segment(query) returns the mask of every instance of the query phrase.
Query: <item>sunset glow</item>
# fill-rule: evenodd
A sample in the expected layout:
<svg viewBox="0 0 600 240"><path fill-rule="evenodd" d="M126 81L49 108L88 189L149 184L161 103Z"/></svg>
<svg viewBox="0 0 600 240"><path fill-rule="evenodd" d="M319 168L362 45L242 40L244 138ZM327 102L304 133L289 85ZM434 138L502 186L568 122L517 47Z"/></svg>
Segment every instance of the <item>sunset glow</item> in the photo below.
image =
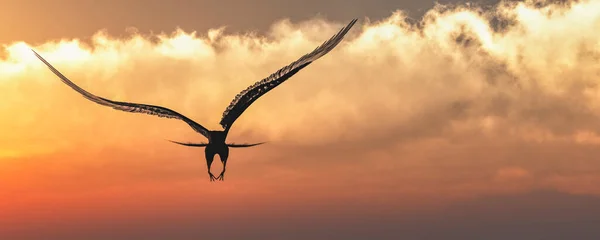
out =
<svg viewBox="0 0 600 240"><path fill-rule="evenodd" d="M4 56L0 61L0 235L34 238L52 233L59 239L85 235L86 231L101 233L98 238L142 239L146 231L207 233L206 239L219 238L225 223L252 236L265 236L263 230L296 231L291 226L319 229L321 223L352 229L382 218L392 227L411 221L414 212L432 213L462 203L482 199L547 191L562 196L600 197L600 0L538 6L531 1L506 3L484 11L472 6L438 6L428 11L418 25L405 21L405 12L398 10L387 18L375 21L362 18L335 49L254 103L236 122L227 139L236 143L268 142L261 146L230 150L226 181L217 183L208 182L203 149L184 147L166 141L202 142L206 140L180 121L122 112L89 102L65 85L30 52L33 48L75 83L94 94L113 100L159 105L178 111L210 129L220 129L220 115L237 93L319 46L348 22L327 21L321 18L274 22L268 33L230 33L220 25L206 32L172 29L172 33L132 34L117 37L100 30L88 39L63 38L39 43L19 42L3 43ZM501 214L501 207L489 211Z"/></svg>

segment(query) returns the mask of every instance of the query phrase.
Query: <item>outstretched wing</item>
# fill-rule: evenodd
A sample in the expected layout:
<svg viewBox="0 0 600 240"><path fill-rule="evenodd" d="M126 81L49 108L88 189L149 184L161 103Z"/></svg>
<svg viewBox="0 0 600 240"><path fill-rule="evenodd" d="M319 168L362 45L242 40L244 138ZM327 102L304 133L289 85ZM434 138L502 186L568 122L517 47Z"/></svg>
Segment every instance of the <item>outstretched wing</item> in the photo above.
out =
<svg viewBox="0 0 600 240"><path fill-rule="evenodd" d="M348 25L341 29L338 33L311 52L303 56L294 62L280 69L266 78L256 83L244 90L235 97L224 112L220 123L224 129L228 130L239 116L255 101L260 97L280 84L314 61L323 56L333 49L343 38L355 23L358 19L353 19Z"/></svg>
<svg viewBox="0 0 600 240"><path fill-rule="evenodd" d="M246 144L237 144L233 143L227 144L228 147L237 148L242 148L255 146L260 145L265 143L267 142L260 142L262 143Z"/></svg>
<svg viewBox="0 0 600 240"><path fill-rule="evenodd" d="M33 49L32 48L33 53L56 75L66 84L85 97L85 98L101 105L107 106L119 110L129 112L142 113L159 116L157 117L172 118L182 120L192 127L195 131L200 133L209 139L209 132L206 128L181 114L167 108L157 106L142 104L123 102L114 101L100 97L90 93L76 85L56 69Z"/></svg>
<svg viewBox="0 0 600 240"><path fill-rule="evenodd" d="M204 147L208 146L208 143L187 143L169 140L167 140L173 143L185 146L194 147ZM260 142L262 143L246 144L234 144L236 143L227 144L228 147L237 148L242 148L255 146L260 145L265 143L267 142Z"/></svg>
<svg viewBox="0 0 600 240"><path fill-rule="evenodd" d="M207 143L186 143L180 142L169 140L170 142L175 143L181 145L193 147L205 147L209 144Z"/></svg>

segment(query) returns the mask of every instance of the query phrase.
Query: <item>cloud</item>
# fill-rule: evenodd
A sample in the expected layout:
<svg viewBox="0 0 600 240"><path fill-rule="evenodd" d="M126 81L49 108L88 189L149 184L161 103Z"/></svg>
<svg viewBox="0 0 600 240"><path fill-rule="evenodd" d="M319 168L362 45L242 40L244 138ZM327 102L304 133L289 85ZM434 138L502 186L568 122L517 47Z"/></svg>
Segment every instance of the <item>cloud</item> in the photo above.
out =
<svg viewBox="0 0 600 240"><path fill-rule="evenodd" d="M486 9L469 6L436 6L418 23L408 22L401 10L380 21L360 21L338 47L253 104L237 121L228 138L233 142L269 141L257 148L232 151L225 184L208 184L202 151L171 144L163 140L206 141L182 122L117 111L91 103L68 88L28 51L31 46L73 81L90 92L109 99L165 106L184 114L211 129L218 129L221 113L237 93L307 53L337 32L345 23L314 19L296 23L285 20L274 23L267 35L250 32L233 36L219 27L205 33L177 31L170 34L148 35L133 32L129 37L114 37L101 30L87 42L80 39L62 39L37 45L22 42L5 45L6 57L0 61L1 116L0 165L2 195L13 196L26 189L32 190L20 206L16 200L1 203L19 209L43 202L64 204L79 201L111 209L131 191L144 197L146 207L154 205L153 199L173 204L155 213L166 214L176 206L209 206L265 209L297 214L296 207L305 206L309 215L328 207L367 210L408 209L497 194L514 194L540 189L551 189L570 194L598 195L599 120L599 46L600 1L581 1L561 4L528 2L508 2ZM219 205L199 196L198 190L219 196L226 203ZM61 194L75 198L65 201Z"/></svg>
<svg viewBox="0 0 600 240"><path fill-rule="evenodd" d="M478 132L510 133L522 137L532 131L539 131L552 136L574 137L580 131L596 133L598 129L595 101L598 47L596 33L587 30L596 28L600 14L593 10L598 3L592 1L561 5L548 5L541 8L532 3L505 3L490 12L462 6L449 9L440 6L428 12L419 25L406 23L402 12L397 12L387 19L358 25L336 50L257 102L236 124L233 135L251 131L262 138L306 144L322 144L347 139L362 141L371 133L373 140L393 134L394 139L444 136L444 131L466 131L453 129L464 122ZM338 30L343 24L317 19L295 24L286 20L276 23L266 37L250 33L243 35L225 35L220 27L201 34L177 31L172 34L151 36L135 34L121 40L100 32L93 37L90 45L75 39L50 42L34 47L76 82L93 92L112 99L162 104L193 116L202 123L216 129L221 112L238 92L309 51ZM9 88L19 82L23 87L13 95L27 96L47 85L61 97L42 95L49 106L38 108L39 112L65 105L85 106L81 111L106 112L79 99L52 76L26 49L27 44L19 43L7 46L8 58L3 61L4 87ZM495 31L490 21L501 17L514 23L499 32ZM12 104L4 107L10 110L23 106ZM80 121L94 121L94 117L81 117ZM39 81L46 85L32 84Z"/></svg>

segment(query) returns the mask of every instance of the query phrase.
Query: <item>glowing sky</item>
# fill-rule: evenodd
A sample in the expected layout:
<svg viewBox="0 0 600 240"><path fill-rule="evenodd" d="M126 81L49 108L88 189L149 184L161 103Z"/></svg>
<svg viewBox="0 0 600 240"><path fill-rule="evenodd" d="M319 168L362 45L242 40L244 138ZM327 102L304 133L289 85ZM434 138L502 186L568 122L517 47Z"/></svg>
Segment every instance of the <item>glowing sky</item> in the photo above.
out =
<svg viewBox="0 0 600 240"><path fill-rule="evenodd" d="M465 5L429 8L420 22L404 19L409 14L400 10L430 7L407 1L377 1L372 4L355 0L334 11L331 2L322 10L309 0L306 9L273 14L246 21L244 15L228 18L216 3L183 1L176 7L164 5L168 15L149 15L131 3L110 9L129 18L110 17L109 8L93 1L59 2L55 6L27 1L6 1L0 31L4 51L0 64L0 239L262 239L465 239L578 239L599 237L600 205L600 38L600 0L564 4L508 3L482 9ZM34 48L75 83L104 98L165 106L184 114L210 129L219 129L221 113L237 93L320 45L354 17L360 19L338 47L253 104L236 122L227 139L238 143L268 141L264 146L231 150L225 182L211 183L207 177L203 149L178 146L165 140L204 142L204 138L180 121L118 111L89 102L62 83L28 49ZM74 11L69 17L58 6L70 4ZM157 1L147 1L151 9L164 7ZM363 15L357 6L369 6ZM285 8L279 1L272 8ZM193 8L199 15L190 17ZM137 32L124 27L139 27Z"/></svg>

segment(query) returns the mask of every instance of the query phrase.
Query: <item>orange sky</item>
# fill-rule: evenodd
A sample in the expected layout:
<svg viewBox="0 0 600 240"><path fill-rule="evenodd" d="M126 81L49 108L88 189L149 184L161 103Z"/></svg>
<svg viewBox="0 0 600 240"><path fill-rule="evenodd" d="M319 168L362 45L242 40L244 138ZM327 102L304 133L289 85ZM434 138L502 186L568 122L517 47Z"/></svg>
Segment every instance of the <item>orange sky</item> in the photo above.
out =
<svg viewBox="0 0 600 240"><path fill-rule="evenodd" d="M75 83L93 93L109 99L165 106L184 114L210 129L219 129L220 114L238 92L320 45L351 19L329 20L320 17L276 21L263 33L229 33L215 24L210 30L194 32L171 29L172 33L115 35L98 30L93 36L46 37L32 36L4 41L4 57L0 62L0 239L240 239L363 239L368 238L387 239L431 237L479 238L490 235L505 239L568 236L600 236L593 223L600 220L600 147L600 89L597 82L600 71L600 1L580 1L569 6L549 5L541 8L525 3L498 6L485 11L465 7L437 8L428 11L420 26L405 23L401 10L376 21L362 18L338 47L256 102L237 121L227 139L236 143L268 141L264 146L231 150L225 182L209 183L203 149L178 146L165 140L201 142L205 140L181 121L116 111L90 102L63 84L28 49L34 48ZM495 15L509 24L503 28L489 21Z"/></svg>

